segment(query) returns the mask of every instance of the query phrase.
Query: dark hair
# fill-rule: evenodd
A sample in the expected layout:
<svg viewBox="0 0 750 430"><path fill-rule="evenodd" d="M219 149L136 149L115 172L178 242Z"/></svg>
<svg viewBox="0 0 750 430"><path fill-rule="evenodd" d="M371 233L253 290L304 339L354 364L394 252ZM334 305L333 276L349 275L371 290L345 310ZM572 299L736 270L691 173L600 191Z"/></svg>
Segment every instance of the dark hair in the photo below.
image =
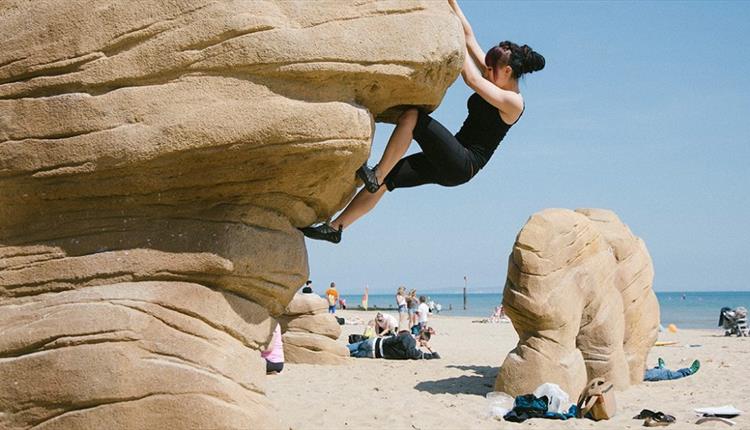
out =
<svg viewBox="0 0 750 430"><path fill-rule="evenodd" d="M422 339L426 341L430 341L431 337L431 332L427 330L422 330L421 332L420 330L419 337Z"/></svg>
<svg viewBox="0 0 750 430"><path fill-rule="evenodd" d="M427 298L423 295L419 297L420 304L421 303L425 303L427 300Z"/></svg>
<svg viewBox="0 0 750 430"><path fill-rule="evenodd" d="M305 285L309 285L313 283L312 282L311 280L307 280L305 284Z"/></svg>
<svg viewBox="0 0 750 430"><path fill-rule="evenodd" d="M486 54L485 61L485 65L490 68L509 65L513 71L512 76L517 79L527 73L538 71L543 69L545 65L545 60L543 56L535 51L527 45L520 46L510 41L503 41L493 48Z"/></svg>

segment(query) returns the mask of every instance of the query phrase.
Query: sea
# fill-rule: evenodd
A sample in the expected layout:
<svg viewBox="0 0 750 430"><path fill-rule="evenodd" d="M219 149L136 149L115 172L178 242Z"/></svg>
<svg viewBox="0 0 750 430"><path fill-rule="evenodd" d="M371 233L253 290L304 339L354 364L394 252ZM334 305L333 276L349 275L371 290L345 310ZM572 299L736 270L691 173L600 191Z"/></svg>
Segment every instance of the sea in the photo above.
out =
<svg viewBox="0 0 750 430"><path fill-rule="evenodd" d="M719 314L722 307L734 308L740 306L750 309L750 291L729 291L725 292L657 292L656 295L660 305L661 323L664 327L674 323L678 328L695 329L718 329ZM502 293L467 293L465 310L462 293L437 293L433 294L425 293L431 300L441 305L443 315L466 316L482 318L490 316L494 310L502 301ZM368 304L369 308L375 306L396 311L395 298L395 294L370 294ZM341 294L350 309L356 309L361 303L362 295Z"/></svg>

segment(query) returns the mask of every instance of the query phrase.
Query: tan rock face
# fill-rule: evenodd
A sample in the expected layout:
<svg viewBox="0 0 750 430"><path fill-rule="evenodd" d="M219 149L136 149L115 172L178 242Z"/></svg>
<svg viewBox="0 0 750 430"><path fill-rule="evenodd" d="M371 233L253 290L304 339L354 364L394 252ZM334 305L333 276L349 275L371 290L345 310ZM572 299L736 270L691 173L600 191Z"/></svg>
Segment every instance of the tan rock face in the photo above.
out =
<svg viewBox="0 0 750 430"><path fill-rule="evenodd" d="M434 108L460 70L463 42L459 24L441 2L239 1L214 2L203 0L92 3L84 0L9 1L0 3L0 259L0 333L0 365L0 388L0 428L25 428L42 422L50 428L192 428L201 427L246 428L249 416L258 428L276 426L263 399L261 362L256 351L270 338L269 314L280 315L308 274L303 238L295 228L324 219L342 207L355 190L354 170L367 158L375 119L389 120L404 104Z"/></svg>
<svg viewBox="0 0 750 430"><path fill-rule="evenodd" d="M278 318L282 327L285 361L292 363L325 364L341 364L346 362L349 356L349 352L342 342L336 342L341 333L341 328L333 314L327 312L327 301L317 295L303 294L296 294L283 315Z"/></svg>
<svg viewBox="0 0 750 430"><path fill-rule="evenodd" d="M657 336L659 320L658 303L652 289L653 269L650 257L642 240L634 236L613 212L599 209L580 209L574 212L562 209L547 209L532 216L517 237L509 263L508 277L504 291L503 304L520 338L517 346L506 358L496 380L495 389L513 395L528 394L544 382L558 383L572 398L577 398L587 381L597 376L611 380L619 390L642 381L646 357Z"/></svg>

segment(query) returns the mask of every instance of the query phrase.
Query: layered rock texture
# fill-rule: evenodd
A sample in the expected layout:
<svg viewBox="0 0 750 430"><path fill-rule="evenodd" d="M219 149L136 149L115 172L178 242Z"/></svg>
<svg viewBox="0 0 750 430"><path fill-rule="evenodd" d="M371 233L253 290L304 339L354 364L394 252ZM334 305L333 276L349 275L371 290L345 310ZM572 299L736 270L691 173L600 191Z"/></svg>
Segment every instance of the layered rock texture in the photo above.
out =
<svg viewBox="0 0 750 430"><path fill-rule="evenodd" d="M404 104L434 108L460 70L463 55L461 26L442 1L164 1L8 0L0 5L0 260L0 428L272 428L278 425L263 395L263 367L257 353L271 336L272 316L280 316L309 272L303 238L296 228L326 218L342 207L355 190L354 170L367 159L375 120L392 118Z"/></svg>
<svg viewBox="0 0 750 430"><path fill-rule="evenodd" d="M316 295L306 294L296 294L283 315L278 319L282 327L285 361L292 363L325 364L340 364L345 363L349 356L348 348L341 342L336 342L341 333L341 328L333 314L328 313L328 304L326 300Z"/></svg>
<svg viewBox="0 0 750 430"><path fill-rule="evenodd" d="M517 395L530 393L541 384L547 382L557 383L575 400L589 379L603 377L613 382L619 390L642 381L646 357L658 334L659 308L652 286L654 273L651 259L643 241L632 233L612 211L597 209L548 209L533 215L519 233L510 258L507 280L503 295L503 305L520 337L517 347L508 354L496 379L495 390Z"/></svg>

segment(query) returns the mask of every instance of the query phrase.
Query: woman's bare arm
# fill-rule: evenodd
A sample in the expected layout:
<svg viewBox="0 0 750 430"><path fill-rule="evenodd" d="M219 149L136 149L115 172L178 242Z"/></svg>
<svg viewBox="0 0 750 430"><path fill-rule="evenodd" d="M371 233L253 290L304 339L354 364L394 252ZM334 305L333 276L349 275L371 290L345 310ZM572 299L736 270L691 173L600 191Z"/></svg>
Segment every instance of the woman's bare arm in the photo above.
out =
<svg viewBox="0 0 750 430"><path fill-rule="evenodd" d="M479 69L483 76L487 76L488 71L484 61L486 55L479 44L474 35L473 30L470 24L460 8L456 0L448 0L449 3L454 12L461 22L465 36L465 41L468 55L470 55L474 63Z"/></svg>
<svg viewBox="0 0 750 430"><path fill-rule="evenodd" d="M523 108L523 100L521 96L515 92L502 89L482 76L471 61L466 58L462 69L462 76L466 84L481 96L485 100L497 108L503 114L507 117L513 118L517 118L520 114Z"/></svg>

